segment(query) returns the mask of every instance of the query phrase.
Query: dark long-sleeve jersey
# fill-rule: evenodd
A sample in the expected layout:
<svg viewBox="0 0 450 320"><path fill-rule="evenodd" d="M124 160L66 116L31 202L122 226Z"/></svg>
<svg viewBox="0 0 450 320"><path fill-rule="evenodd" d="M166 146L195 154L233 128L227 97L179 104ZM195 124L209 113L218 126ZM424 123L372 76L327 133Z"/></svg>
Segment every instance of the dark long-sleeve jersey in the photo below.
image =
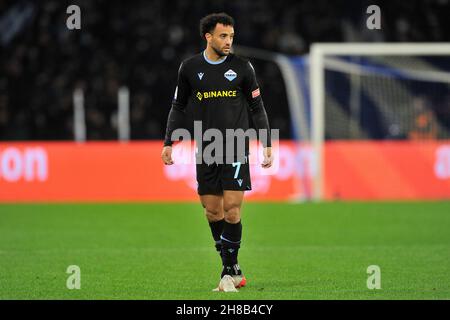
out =
<svg viewBox="0 0 450 320"><path fill-rule="evenodd" d="M269 123L253 67L250 62L230 53L225 59L215 62L208 60L204 51L182 62L179 69L177 85L168 119L164 144L168 146L172 144L171 136L173 131L183 125L185 110L188 103L192 102L194 121L202 122L202 134L208 129L217 129L221 131L225 140L226 129L241 129L245 132L249 127L249 113L257 130L266 128L268 137L266 141L262 140L264 147L271 146ZM249 149L246 145L246 155Z"/></svg>

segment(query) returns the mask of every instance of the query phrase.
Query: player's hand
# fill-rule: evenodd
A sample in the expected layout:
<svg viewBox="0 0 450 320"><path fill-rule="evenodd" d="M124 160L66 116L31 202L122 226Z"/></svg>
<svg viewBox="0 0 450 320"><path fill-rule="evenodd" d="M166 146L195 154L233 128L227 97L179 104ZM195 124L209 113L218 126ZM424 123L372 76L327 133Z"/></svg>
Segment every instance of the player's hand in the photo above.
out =
<svg viewBox="0 0 450 320"><path fill-rule="evenodd" d="M170 146L165 146L162 151L161 157L165 165L170 165L174 164L173 160L172 159L172 147Z"/></svg>
<svg viewBox="0 0 450 320"><path fill-rule="evenodd" d="M264 159L261 165L263 169L264 168L269 168L272 166L273 162L273 158L272 151L271 147L266 147L265 149L264 147L263 153Z"/></svg>

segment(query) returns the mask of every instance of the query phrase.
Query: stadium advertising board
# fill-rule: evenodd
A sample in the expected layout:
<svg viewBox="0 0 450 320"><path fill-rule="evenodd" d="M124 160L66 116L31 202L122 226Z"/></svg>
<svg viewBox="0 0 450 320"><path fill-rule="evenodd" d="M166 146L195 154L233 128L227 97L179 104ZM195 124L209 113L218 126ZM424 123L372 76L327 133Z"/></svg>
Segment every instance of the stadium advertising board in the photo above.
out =
<svg viewBox="0 0 450 320"><path fill-rule="evenodd" d="M160 158L162 141L125 143L109 142L91 142L82 144L67 142L0 143L0 202L10 202L149 201L197 201L193 150L182 145L174 148L174 160L176 165L164 166ZM326 200L343 199L375 200L394 199L450 199L450 145L436 142L326 142L325 147L325 186L324 195ZM253 190L247 193L247 200L285 201L310 198L315 167L314 154L309 146L300 146L290 141L281 141L274 151L278 161L271 171L263 170L259 164L259 159L250 160ZM251 157L257 157L259 150L256 145L251 145Z"/></svg>

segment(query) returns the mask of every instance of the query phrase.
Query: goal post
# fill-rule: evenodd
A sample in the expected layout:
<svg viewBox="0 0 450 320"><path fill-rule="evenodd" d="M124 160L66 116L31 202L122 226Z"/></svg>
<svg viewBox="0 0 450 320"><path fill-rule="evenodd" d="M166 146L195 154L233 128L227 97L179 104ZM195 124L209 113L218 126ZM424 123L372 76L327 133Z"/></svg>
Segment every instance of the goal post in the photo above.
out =
<svg viewBox="0 0 450 320"><path fill-rule="evenodd" d="M347 73L349 75L364 75L373 74L377 77L383 76L412 81L432 82L450 84L450 72L442 72L434 70L416 70L412 67L400 67L384 68L374 67L333 59L342 56L349 57L404 56L408 57L425 56L437 56L450 57L450 43L316 43L311 45L310 56L310 70L309 74L312 122L312 129L311 140L315 156L316 170L313 180L313 200L322 200L324 195L324 179L325 175L324 150L326 123L325 119L326 95L326 69ZM360 82L356 81L352 84L358 88Z"/></svg>

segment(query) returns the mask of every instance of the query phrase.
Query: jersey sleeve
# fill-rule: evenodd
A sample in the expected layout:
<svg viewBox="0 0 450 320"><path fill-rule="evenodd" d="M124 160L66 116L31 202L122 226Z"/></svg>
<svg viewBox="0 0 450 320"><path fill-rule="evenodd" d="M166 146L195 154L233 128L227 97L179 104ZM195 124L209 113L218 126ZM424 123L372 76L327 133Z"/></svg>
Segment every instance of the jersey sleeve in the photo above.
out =
<svg viewBox="0 0 450 320"><path fill-rule="evenodd" d="M243 82L243 94L245 95L253 122L257 130L266 129L267 135L260 136L260 140L264 147L271 147L271 143L270 128L268 118L261 95L259 85L257 81L255 71L251 63L247 61L246 65L245 76Z"/></svg>
<svg viewBox="0 0 450 320"><path fill-rule="evenodd" d="M190 95L190 87L189 82L187 78L186 73L185 63L181 63L178 73L177 85L175 91L172 103L172 107L174 107L181 110L184 110L188 102L188 99Z"/></svg>
<svg viewBox="0 0 450 320"><path fill-rule="evenodd" d="M177 84L172 102L171 109L169 113L167 122L165 138L164 142L164 146L171 146L173 142L171 138L173 131L183 126L184 122L185 115L185 111L191 91L190 85L188 80L186 76L185 65L186 64L182 63L179 68L178 75Z"/></svg>

